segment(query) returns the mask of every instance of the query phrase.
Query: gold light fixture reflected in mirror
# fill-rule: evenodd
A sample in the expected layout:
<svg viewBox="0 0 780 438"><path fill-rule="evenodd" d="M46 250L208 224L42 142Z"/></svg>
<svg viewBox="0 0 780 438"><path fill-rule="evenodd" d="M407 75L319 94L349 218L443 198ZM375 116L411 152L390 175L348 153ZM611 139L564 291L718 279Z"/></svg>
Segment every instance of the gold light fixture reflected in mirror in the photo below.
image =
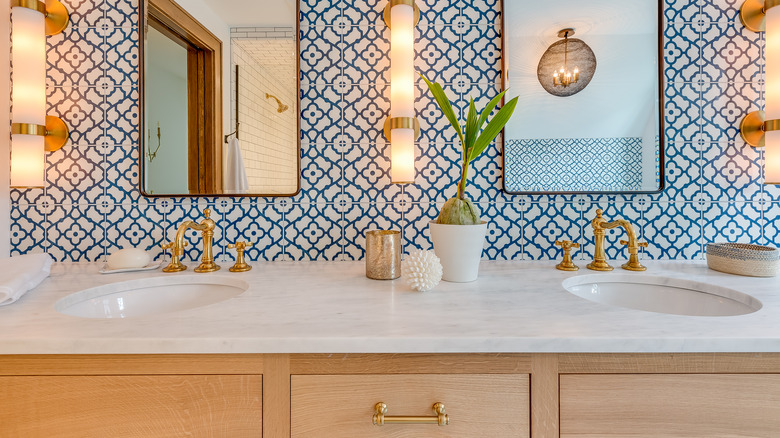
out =
<svg viewBox="0 0 780 438"><path fill-rule="evenodd" d="M552 43L540 58L537 70L537 78L544 89L553 96L566 97L579 93L589 84L595 73L597 64L596 57L592 50L584 41L572 37L575 33L575 28L563 28L557 34L558 40Z"/></svg>
<svg viewBox="0 0 780 438"><path fill-rule="evenodd" d="M579 78L579 69L575 65L573 72L568 70L568 39L570 35L574 35L574 29L570 28L560 30L557 36L564 38L564 58L562 67L558 70L555 70L553 74L553 85L557 87L560 86L565 88L572 84L577 82Z"/></svg>

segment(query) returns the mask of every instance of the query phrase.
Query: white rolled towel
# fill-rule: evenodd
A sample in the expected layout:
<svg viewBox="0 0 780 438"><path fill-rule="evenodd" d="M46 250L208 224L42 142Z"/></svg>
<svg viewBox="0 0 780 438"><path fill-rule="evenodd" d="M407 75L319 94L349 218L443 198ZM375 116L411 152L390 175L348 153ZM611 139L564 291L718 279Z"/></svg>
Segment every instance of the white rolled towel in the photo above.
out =
<svg viewBox="0 0 780 438"><path fill-rule="evenodd" d="M37 286L45 279L49 276L53 260L48 254L30 254L5 258L0 258L0 266L3 266L4 273L0 275L0 306L11 304L16 301L27 292Z"/></svg>
<svg viewBox="0 0 780 438"><path fill-rule="evenodd" d="M225 158L225 165L223 177L223 189L225 193L232 194L246 194L249 190L248 180L238 138L233 138L230 142L226 151Z"/></svg>

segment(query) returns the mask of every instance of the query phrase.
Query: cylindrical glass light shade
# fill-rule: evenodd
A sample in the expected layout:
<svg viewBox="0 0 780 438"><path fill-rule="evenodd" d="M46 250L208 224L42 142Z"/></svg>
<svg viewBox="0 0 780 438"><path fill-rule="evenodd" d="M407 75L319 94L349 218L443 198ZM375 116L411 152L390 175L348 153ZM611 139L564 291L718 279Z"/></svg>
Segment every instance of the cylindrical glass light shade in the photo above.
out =
<svg viewBox="0 0 780 438"><path fill-rule="evenodd" d="M12 123L45 125L46 110L45 75L46 60L44 15L40 12L22 7L12 7L12 71ZM11 187L44 187L44 137L39 135L15 134L12 137L11 162Z"/></svg>
<svg viewBox="0 0 780 438"><path fill-rule="evenodd" d="M391 105L390 114L391 118L403 117L414 118L414 23L414 9L412 5L400 4L392 7L390 12L391 20L391 46L390 57L391 67L390 71L391 81ZM397 128L391 130L391 179L393 183L413 183L415 175L414 162L415 158L414 141L414 130L410 128Z"/></svg>
<svg viewBox="0 0 780 438"><path fill-rule="evenodd" d="M766 65L765 76L765 114L766 120L773 120L780 119L780 7L774 7L767 10L766 15L766 28L765 61ZM780 184L780 131L767 131L765 137L765 184Z"/></svg>

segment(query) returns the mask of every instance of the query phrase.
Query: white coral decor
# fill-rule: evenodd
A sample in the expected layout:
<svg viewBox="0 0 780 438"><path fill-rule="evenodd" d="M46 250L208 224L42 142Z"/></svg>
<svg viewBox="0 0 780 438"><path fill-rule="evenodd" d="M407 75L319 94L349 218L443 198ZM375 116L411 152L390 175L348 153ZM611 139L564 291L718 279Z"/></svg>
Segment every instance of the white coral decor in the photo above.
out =
<svg viewBox="0 0 780 438"><path fill-rule="evenodd" d="M414 290L423 292L433 289L442 280L442 266L440 260L435 254L433 250L412 250L405 258L403 262L402 275L409 286Z"/></svg>

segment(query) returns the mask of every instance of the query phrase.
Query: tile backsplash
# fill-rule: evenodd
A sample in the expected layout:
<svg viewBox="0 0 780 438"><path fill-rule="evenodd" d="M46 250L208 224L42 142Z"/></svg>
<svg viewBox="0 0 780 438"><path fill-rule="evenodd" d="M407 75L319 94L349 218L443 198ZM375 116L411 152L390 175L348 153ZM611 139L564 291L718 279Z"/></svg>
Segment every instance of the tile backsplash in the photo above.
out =
<svg viewBox="0 0 780 438"><path fill-rule="evenodd" d="M389 32L380 17L386 1L300 0L300 38L302 191L293 198L142 198L138 190L138 18L136 0L64 0L72 12L71 24L63 34L49 37L48 95L51 112L61 115L71 128L71 142L59 151L47 155L47 187L43 190L11 190L11 254L46 251L59 260L94 261L124 246L140 246L161 254L157 244L171 238L180 221L200 218L203 207L212 208L219 227L214 240L217 257L232 259L225 245L240 238L257 244L246 252L250 260L351 260L363 258L364 231L377 228L402 229L406 247L430 247L427 224L454 190L460 152L429 94L419 87L416 106L423 129L418 148L416 186L390 185L388 147L380 130L388 112ZM649 245L641 256L646 259L694 259L703 257L703 244L716 240L776 244L780 239L780 188L762 185L762 152L744 145L737 130L743 114L763 107L763 35L744 30L737 15L741 0L661 0L664 6L665 190L653 195L561 195L513 196L502 193L500 144L491 146L473 166L468 195L477 202L490 224L484 256L490 259L532 260L558 258L554 240L567 237L586 245L575 257L585 257L593 250L589 221L599 207L607 218L623 217L633 222ZM416 68L427 76L446 82L446 92L462 106L469 95L482 105L500 88L501 40L499 0L417 0L422 14L416 37ZM608 235L607 254L611 259L623 255L617 232ZM186 260L199 257L199 236L191 232Z"/></svg>

